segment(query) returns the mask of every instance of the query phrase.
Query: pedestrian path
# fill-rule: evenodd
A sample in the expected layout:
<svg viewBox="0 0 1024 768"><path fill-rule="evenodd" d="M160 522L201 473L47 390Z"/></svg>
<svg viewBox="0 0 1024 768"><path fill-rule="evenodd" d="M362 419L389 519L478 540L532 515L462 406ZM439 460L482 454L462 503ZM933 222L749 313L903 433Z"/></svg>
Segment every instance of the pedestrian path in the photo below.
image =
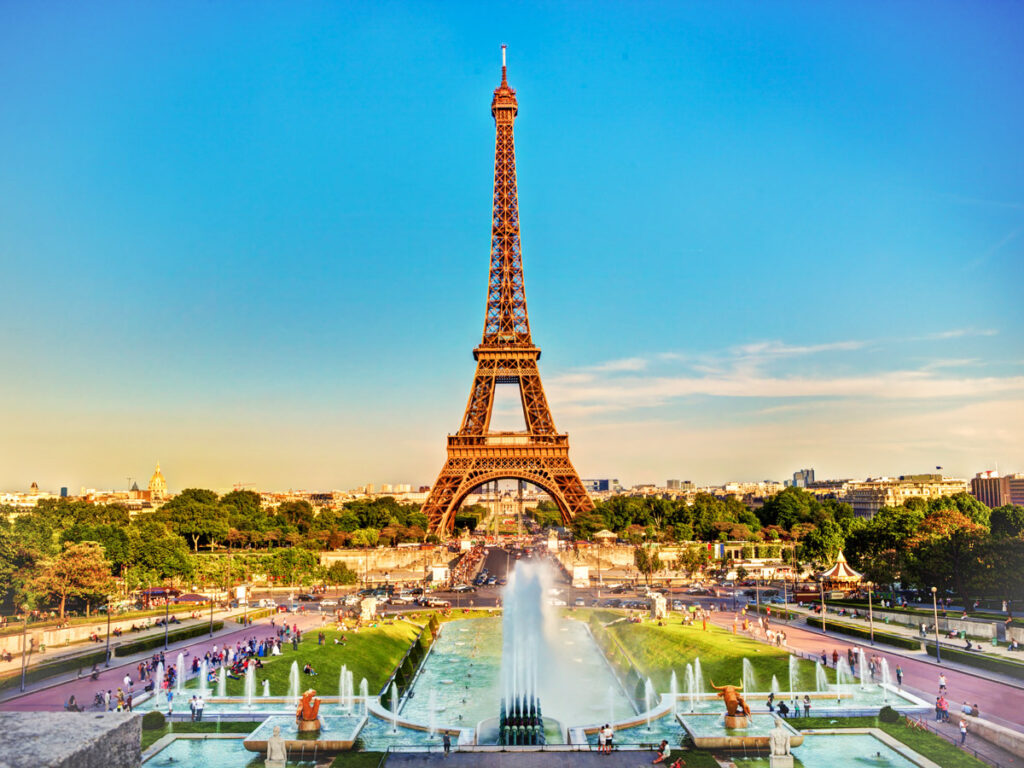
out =
<svg viewBox="0 0 1024 768"><path fill-rule="evenodd" d="M88 657L106 649L106 636L104 632L101 642L85 640L63 646L48 646L46 651L30 650L28 668L30 670L41 664L51 664L62 660L79 656ZM111 654L119 645L163 634L165 630L164 626L153 625L144 630L136 632L123 632L118 638L111 634L110 643ZM168 631L174 633L184 628L208 624L211 618L207 615L202 617L181 619L171 624ZM0 676L21 671L22 658L20 653L16 653L10 662L0 661ZM239 609L223 610L214 613L214 621L221 621L239 613ZM163 617L148 617L158 619Z"/></svg>
<svg viewBox="0 0 1024 768"><path fill-rule="evenodd" d="M160 647L123 657L114 657L109 668L101 667L98 681L91 680L88 674L80 678L76 672L66 673L27 685L24 693L17 688L0 693L0 710L60 710L70 695L74 694L80 704L85 705L92 701L94 693L98 690L116 689L121 684L126 671L136 677L135 671L139 663L164 650ZM206 635L170 643L164 654L173 659L180 652L188 651L189 656L202 655L216 645L231 645L240 640L254 636L267 637L274 633L270 622L281 617L267 617L245 627L230 621L212 636ZM296 624L305 629L321 620L318 614L290 614L276 623L278 627L284 620L291 624Z"/></svg>
<svg viewBox="0 0 1024 768"><path fill-rule="evenodd" d="M960 719L958 713L950 712L950 722L937 722L932 718L923 717L915 719L921 726L940 735L952 743L959 745L967 752L984 761L1001 768L1019 768L1024 765L1024 759L984 739L972 735L969 730L966 739L962 745L959 727Z"/></svg>

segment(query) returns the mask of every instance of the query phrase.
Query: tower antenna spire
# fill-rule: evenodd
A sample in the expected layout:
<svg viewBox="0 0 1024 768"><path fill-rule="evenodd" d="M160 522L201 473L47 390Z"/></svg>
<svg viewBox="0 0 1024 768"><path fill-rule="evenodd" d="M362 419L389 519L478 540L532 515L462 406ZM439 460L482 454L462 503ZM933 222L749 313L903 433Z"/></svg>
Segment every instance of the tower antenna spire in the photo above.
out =
<svg viewBox="0 0 1024 768"><path fill-rule="evenodd" d="M507 47L506 43L501 45L502 57L502 82L507 82L507 70L506 55Z"/></svg>

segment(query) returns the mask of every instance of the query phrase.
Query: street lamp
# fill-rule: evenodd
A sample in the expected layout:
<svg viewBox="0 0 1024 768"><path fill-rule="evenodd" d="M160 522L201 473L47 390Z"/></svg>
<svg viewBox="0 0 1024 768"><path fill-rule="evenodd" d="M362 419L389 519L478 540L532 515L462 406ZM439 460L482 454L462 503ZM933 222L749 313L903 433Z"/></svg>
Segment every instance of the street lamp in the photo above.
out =
<svg viewBox="0 0 1024 768"><path fill-rule="evenodd" d="M111 620L110 616L111 612L111 608L108 596L108 602L106 606L107 619L106 636L105 668L110 666L110 626Z"/></svg>
<svg viewBox="0 0 1024 768"><path fill-rule="evenodd" d="M941 663L941 651L940 647L937 608L937 587L932 586L931 590L933 598L933 607L934 625L936 644L936 655L937 663Z"/></svg>
<svg viewBox="0 0 1024 768"><path fill-rule="evenodd" d="M866 584L868 589L869 611L870 643L873 647L874 643L873 614L872 591L874 585L870 580Z"/></svg>
<svg viewBox="0 0 1024 768"><path fill-rule="evenodd" d="M169 592L165 587L164 591L165 607L165 641L164 646L165 652L168 648L169 622Z"/></svg>
<svg viewBox="0 0 1024 768"><path fill-rule="evenodd" d="M827 632L826 623L826 615L827 611L824 590L824 579L822 576L818 576L822 613L821 617L823 634Z"/></svg>
<svg viewBox="0 0 1024 768"><path fill-rule="evenodd" d="M21 681L21 691L25 690L26 669L27 663L26 657L28 640L27 636L28 618L29 620L28 604L22 606L24 614L24 620L22 642L22 658Z"/></svg>
<svg viewBox="0 0 1024 768"><path fill-rule="evenodd" d="M214 631L214 614L215 592L210 596L210 616L209 633L210 637L213 637Z"/></svg>

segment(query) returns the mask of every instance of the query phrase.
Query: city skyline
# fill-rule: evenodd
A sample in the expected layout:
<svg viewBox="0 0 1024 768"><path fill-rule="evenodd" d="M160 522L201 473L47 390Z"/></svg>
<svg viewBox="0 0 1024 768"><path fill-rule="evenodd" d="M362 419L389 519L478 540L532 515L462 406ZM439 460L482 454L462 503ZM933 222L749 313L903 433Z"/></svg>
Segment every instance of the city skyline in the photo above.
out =
<svg viewBox="0 0 1024 768"><path fill-rule="evenodd" d="M549 398L583 477L728 479L783 478L806 465L823 477L910 474L940 466L960 478L995 467L1024 468L1024 313L1011 288L1021 279L1024 183L1016 137L1024 126L1024 107L1011 95L1024 67L1018 44L1024 11L988 7L966 20L941 5L925 19L901 9L777 9L657 6L640 21L611 5L598 7L586 29L577 29L573 14L527 6L502 40L493 39L492 11L418 14L313 5L281 17L266 8L235 27L232 7L189 6L195 16L114 4L88 14L73 8L41 14L26 6L0 9L0 66L14 75L0 86L8 111L0 117L0 138L19 150L0 185L0 272L13 289L0 306L4 357L21 373L0 383L0 488L110 486L158 459L194 486L348 488L375 477L428 485L442 456L437 437L456 430L485 295L492 130L487 106L498 70L498 43L509 42L510 83L525 100L517 131L526 284ZM902 41L891 48L857 38L859 27Z"/></svg>

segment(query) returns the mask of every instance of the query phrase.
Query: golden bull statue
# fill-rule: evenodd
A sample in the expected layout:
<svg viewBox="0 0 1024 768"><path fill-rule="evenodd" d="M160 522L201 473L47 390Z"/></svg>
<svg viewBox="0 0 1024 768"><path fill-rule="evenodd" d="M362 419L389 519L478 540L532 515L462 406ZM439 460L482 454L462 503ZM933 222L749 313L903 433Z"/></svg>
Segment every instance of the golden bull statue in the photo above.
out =
<svg viewBox="0 0 1024 768"><path fill-rule="evenodd" d="M745 717L750 715L750 709L740 693L743 688L742 684L739 686L728 685L722 686L715 686L712 679L711 684L718 693L717 695L723 699L727 709L727 715L730 717Z"/></svg>

